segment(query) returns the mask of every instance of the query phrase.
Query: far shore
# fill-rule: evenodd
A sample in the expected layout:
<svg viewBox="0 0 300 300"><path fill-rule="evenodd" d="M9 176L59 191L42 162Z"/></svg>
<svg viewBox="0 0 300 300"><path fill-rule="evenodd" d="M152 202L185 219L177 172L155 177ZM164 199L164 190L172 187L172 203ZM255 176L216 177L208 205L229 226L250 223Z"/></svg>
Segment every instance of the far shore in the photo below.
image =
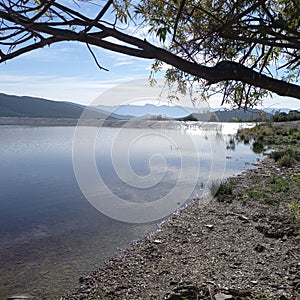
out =
<svg viewBox="0 0 300 300"><path fill-rule="evenodd" d="M154 128L167 128L171 127L173 128L179 126L179 122L175 120L160 121L154 120L143 120L139 119L129 120L102 119L87 119L65 118L38 118L16 117L0 117L0 125L40 126L93 126L116 127L126 127L143 128L147 127Z"/></svg>
<svg viewBox="0 0 300 300"><path fill-rule="evenodd" d="M180 128L191 122L186 121L168 120L148 120L135 118L130 120L106 119L87 119L65 118L39 118L17 117L0 117L0 126L47 126L51 127L76 126L88 126L105 127L122 128L120 127L129 128L141 128L164 129L176 129ZM200 121L196 122L192 121L192 124L199 124L205 123L205 129L216 129L218 122L208 122ZM203 126L200 127L203 129ZM199 127L201 126L197 125Z"/></svg>

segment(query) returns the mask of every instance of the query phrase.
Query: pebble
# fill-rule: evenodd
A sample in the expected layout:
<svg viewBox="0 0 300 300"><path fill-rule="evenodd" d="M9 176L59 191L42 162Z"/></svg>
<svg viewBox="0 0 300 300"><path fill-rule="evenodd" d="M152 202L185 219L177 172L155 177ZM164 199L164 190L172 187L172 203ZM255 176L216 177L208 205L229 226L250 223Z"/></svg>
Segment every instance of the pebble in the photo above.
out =
<svg viewBox="0 0 300 300"><path fill-rule="evenodd" d="M156 244L161 244L162 242L162 240L158 239L153 240L153 243Z"/></svg>
<svg viewBox="0 0 300 300"><path fill-rule="evenodd" d="M34 297L26 294L22 294L18 295L14 295L7 298L7 300L19 300L23 299L32 300L34 299Z"/></svg>
<svg viewBox="0 0 300 300"><path fill-rule="evenodd" d="M215 300L220 300L233 299L232 295L225 294L221 293L219 293L214 296Z"/></svg>
<svg viewBox="0 0 300 300"><path fill-rule="evenodd" d="M204 226L208 228L210 229L213 229L214 227L214 225L208 224Z"/></svg>

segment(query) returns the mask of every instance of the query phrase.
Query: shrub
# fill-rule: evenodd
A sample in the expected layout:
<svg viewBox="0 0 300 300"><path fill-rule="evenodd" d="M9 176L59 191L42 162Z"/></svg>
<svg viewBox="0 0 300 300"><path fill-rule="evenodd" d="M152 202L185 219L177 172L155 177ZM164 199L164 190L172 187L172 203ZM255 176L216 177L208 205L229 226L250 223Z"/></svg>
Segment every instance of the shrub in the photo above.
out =
<svg viewBox="0 0 300 300"><path fill-rule="evenodd" d="M218 201L223 202L232 202L233 189L232 186L233 184L229 181L212 181L209 187L211 194L211 195L216 197Z"/></svg>
<svg viewBox="0 0 300 300"><path fill-rule="evenodd" d="M278 160L278 164L282 167L290 167L297 161L289 154L285 154Z"/></svg>
<svg viewBox="0 0 300 300"><path fill-rule="evenodd" d="M299 223L300 226L300 203L296 202L294 202L290 204L290 213L291 221L294 223Z"/></svg>
<svg viewBox="0 0 300 300"><path fill-rule="evenodd" d="M291 149L286 149L288 150L280 151L274 151L269 154L269 157L273 159L277 162L284 156L286 156L283 161L288 160L288 158L287 156L294 159L294 163L296 159L296 161L300 161L300 153L298 151L294 151Z"/></svg>
<svg viewBox="0 0 300 300"><path fill-rule="evenodd" d="M252 148L253 152L259 154L263 152L264 150L264 145L261 143L257 141L253 143Z"/></svg>
<svg viewBox="0 0 300 300"><path fill-rule="evenodd" d="M294 202L290 204L290 217L292 222L298 226L298 233L300 236L300 203L298 202Z"/></svg>
<svg viewBox="0 0 300 300"><path fill-rule="evenodd" d="M230 183L231 182L221 182L221 183L218 190L217 189L216 196L225 195L232 195L233 193L232 187Z"/></svg>

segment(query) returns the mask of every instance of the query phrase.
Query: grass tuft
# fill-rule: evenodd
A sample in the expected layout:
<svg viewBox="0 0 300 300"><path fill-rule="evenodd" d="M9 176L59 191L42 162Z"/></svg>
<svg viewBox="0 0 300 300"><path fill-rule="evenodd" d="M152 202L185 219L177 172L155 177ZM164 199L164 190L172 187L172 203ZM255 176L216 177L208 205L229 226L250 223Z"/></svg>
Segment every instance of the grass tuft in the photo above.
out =
<svg viewBox="0 0 300 300"><path fill-rule="evenodd" d="M225 202L229 203L232 202L233 188L234 182L228 181L212 181L209 187L211 195L216 197L219 202Z"/></svg>
<svg viewBox="0 0 300 300"><path fill-rule="evenodd" d="M278 164L282 167L290 167L295 164L296 160L291 156L289 154L285 154L278 160Z"/></svg>

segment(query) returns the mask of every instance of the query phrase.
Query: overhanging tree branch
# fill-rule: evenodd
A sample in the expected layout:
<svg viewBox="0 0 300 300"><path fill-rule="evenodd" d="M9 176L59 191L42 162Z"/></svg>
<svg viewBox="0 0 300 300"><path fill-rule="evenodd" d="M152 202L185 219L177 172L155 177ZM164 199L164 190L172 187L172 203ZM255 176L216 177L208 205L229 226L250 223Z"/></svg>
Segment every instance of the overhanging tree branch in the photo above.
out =
<svg viewBox="0 0 300 300"><path fill-rule="evenodd" d="M43 31L49 34L52 34L65 40L79 41L103 48L112 51L132 56L148 59L158 59L168 64L185 72L204 79L208 81L208 84L214 84L222 81L231 80L239 81L275 92L279 95L288 96L300 99L300 86L296 85L261 74L240 64L228 61L219 62L215 67L207 67L193 62L189 62L163 49L157 47L144 40L139 39L120 32L115 29L107 28L102 25L99 26L103 31L99 33L85 34L79 34L71 31L49 28L45 28L35 23L31 28L35 30ZM132 46L136 46L136 48L118 45L102 39L108 36L113 37Z"/></svg>
<svg viewBox="0 0 300 300"><path fill-rule="evenodd" d="M208 1L198 2L196 6L184 0L175 2L171 5L163 2L147 1L139 1L144 5L151 16L149 20L155 24L156 12L151 9L151 5L165 17L164 23L174 27L169 41L170 47L163 47L119 30L114 25L110 26L103 18L106 13L110 11L114 1L107 0L93 20L84 14L53 0L35 1L37 4L31 6L25 1L6 1L0 0L0 16L2 35L0 39L0 45L9 47L6 53L1 48L0 57L0 62L6 61L33 50L62 41L77 41L86 44L98 67L104 69L99 64L90 46L98 47L123 54L146 59L155 59L163 62L187 74L207 81L207 85L212 85L223 82L226 90L227 81L241 82L247 96L251 94L249 86L256 87L271 91L283 96L288 96L300 99L300 86L265 74L273 57L278 57L277 62L284 54L290 58L281 65L296 70L299 66L300 32L298 27L292 23L278 21L276 16L268 6L269 2L262 0L252 0L244 6L239 2L227 0L228 12L224 14L224 6L218 6L218 2L214 2L214 8ZM140 14L145 14L141 6ZM183 24L184 28L177 29ZM20 10L20 3L23 3Z"/></svg>

